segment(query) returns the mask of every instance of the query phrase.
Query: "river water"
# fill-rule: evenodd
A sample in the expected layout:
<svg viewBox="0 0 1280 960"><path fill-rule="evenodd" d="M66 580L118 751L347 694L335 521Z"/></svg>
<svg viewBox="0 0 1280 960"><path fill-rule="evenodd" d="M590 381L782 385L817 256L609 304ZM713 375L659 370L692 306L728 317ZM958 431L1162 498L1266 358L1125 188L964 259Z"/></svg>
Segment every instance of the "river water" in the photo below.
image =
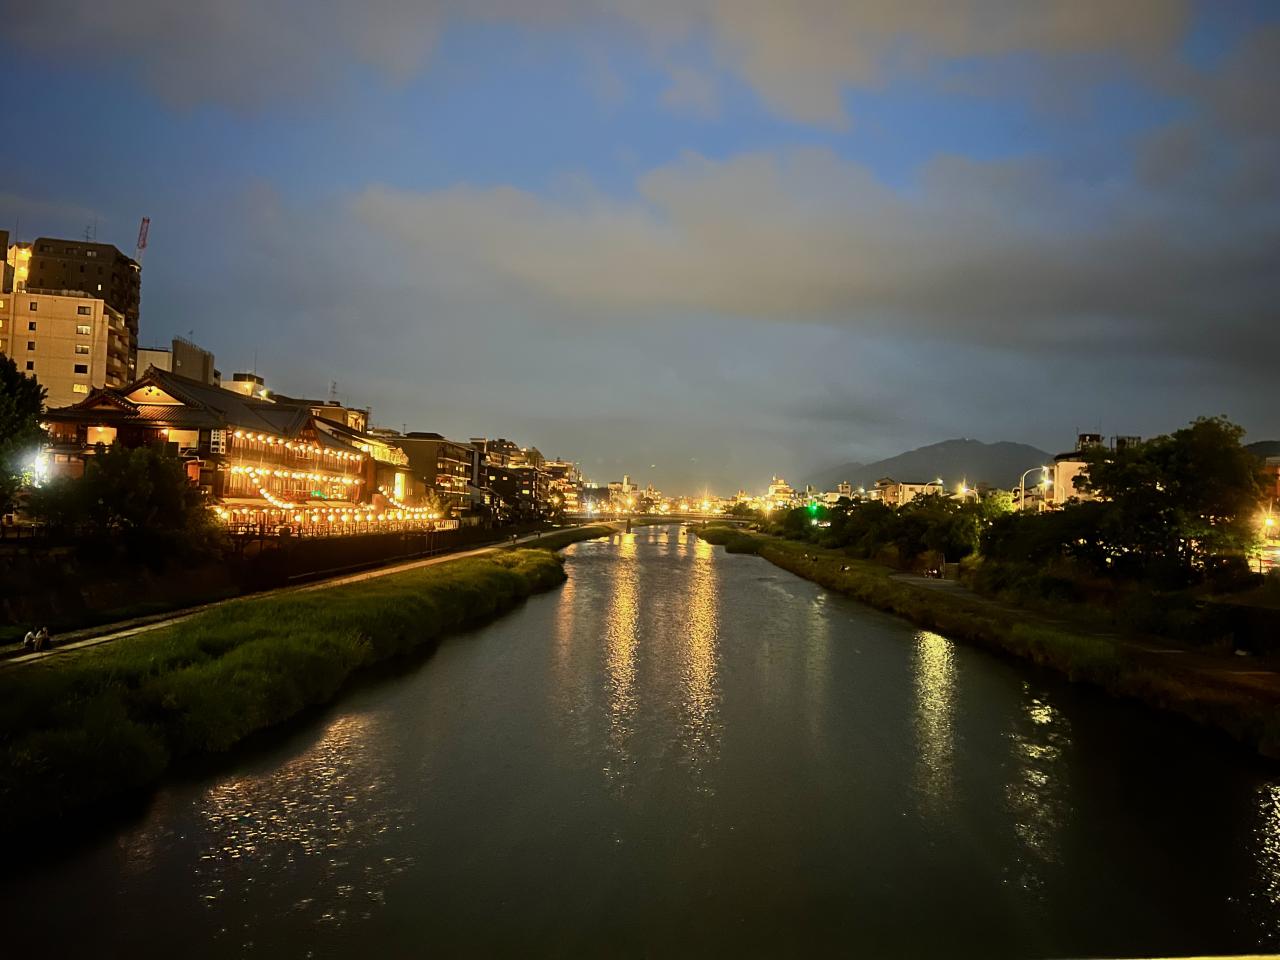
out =
<svg viewBox="0 0 1280 960"><path fill-rule="evenodd" d="M0 888L5 940L49 955L168 956L808 955L835 950L865 957L1139 955L1239 951L1280 946L1280 778L1275 770L1209 735L933 634L826 592L755 557L728 555L670 525L568 548L569 581L486 628L448 640L423 662L360 685L334 706L203 774L168 785L139 819Z"/></svg>

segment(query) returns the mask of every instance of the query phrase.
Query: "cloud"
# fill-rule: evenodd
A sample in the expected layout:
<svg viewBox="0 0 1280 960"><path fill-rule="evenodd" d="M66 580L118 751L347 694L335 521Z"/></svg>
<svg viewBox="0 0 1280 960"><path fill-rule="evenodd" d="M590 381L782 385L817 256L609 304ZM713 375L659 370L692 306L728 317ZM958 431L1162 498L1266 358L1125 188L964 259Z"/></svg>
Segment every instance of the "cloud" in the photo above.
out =
<svg viewBox="0 0 1280 960"><path fill-rule="evenodd" d="M1280 219L1275 215L1224 221L1225 201L1162 193L1129 183L1076 181L1035 160L982 163L944 156L927 165L908 189L889 188L864 168L819 148L748 154L720 162L693 154L644 174L635 185L638 200L549 198L512 188L454 188L425 194L376 186L359 195L353 207L368 228L390 240L412 269L434 277L434 283L515 298L524 304L595 319L697 314L822 323L905 336L1005 347L1187 351L1234 358L1251 343L1280 347L1280 275L1271 267L1272 251L1280 247Z"/></svg>
<svg viewBox="0 0 1280 960"><path fill-rule="evenodd" d="M718 91L714 78L707 73L684 66L675 66L670 69L671 83L663 93L662 100L668 106L678 111L704 116L712 116L718 111L719 103Z"/></svg>
<svg viewBox="0 0 1280 960"><path fill-rule="evenodd" d="M306 95L329 86L355 65L371 67L393 80L404 80L419 70L435 42L442 12L440 3L411 0L369 0L359 5L330 0L225 0L175 3L170 0L127 0L105 3L94 0L44 0L38 3L0 2L0 12L14 43L57 62L67 57L121 63L163 99L180 107L210 102L245 108Z"/></svg>
<svg viewBox="0 0 1280 960"><path fill-rule="evenodd" d="M1069 57L1095 53L1142 60L1171 53L1188 22L1184 0L1074 0L1068 3L1027 3L1022 0L862 0L807 0L787 3L765 0L553 0L533 4L524 0L369 0L361 5L334 0L227 0L175 3L170 0L45 0L39 3L0 0L0 19L17 45L40 56L121 63L164 99L179 106L209 102L245 108L312 95L340 81L354 67L372 68L391 81L402 81L422 70L445 27L464 22L500 23L561 32L588 51L601 30L612 30L620 43L640 46L662 62L671 45L702 42L720 66L745 80L772 110L795 120L839 126L846 122L842 96L847 88L876 86L890 70L917 67L937 58L997 57L1017 53ZM678 107L706 110L715 102L709 76L677 65L664 99Z"/></svg>

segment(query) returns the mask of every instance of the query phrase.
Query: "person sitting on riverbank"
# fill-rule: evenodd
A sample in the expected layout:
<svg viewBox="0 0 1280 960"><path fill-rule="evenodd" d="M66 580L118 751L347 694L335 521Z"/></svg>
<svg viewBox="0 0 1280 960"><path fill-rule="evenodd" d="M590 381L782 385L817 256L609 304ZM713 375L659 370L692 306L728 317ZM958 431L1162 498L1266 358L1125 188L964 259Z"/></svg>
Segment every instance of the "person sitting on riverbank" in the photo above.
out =
<svg viewBox="0 0 1280 960"><path fill-rule="evenodd" d="M28 630L23 639L22 645L24 649L30 651L35 649L35 644L38 633L34 628L29 630Z"/></svg>
<svg viewBox="0 0 1280 960"><path fill-rule="evenodd" d="M34 651L41 652L49 649L52 645L49 632L47 627L41 627L35 635L34 644Z"/></svg>

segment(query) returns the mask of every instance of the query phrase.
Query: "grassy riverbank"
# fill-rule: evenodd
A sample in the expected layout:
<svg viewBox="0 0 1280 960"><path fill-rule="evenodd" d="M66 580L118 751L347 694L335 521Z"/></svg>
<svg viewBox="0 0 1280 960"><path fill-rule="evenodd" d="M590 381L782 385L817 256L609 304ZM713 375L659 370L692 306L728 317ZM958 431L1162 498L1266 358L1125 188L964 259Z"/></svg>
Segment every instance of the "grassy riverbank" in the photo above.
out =
<svg viewBox="0 0 1280 960"><path fill-rule="evenodd" d="M1059 671L1073 680L1091 683L1117 695L1134 698L1157 708L1175 712L1224 731L1271 757L1280 757L1280 702L1273 684L1236 673L1215 672L1204 657L1160 657L1116 639L1050 621L1030 611L1019 611L960 592L943 592L893 578L888 567L848 557L845 553L724 527L711 526L697 531L709 542L724 545L729 552L756 554L788 571L956 640L998 649Z"/></svg>
<svg viewBox="0 0 1280 960"><path fill-rule="evenodd" d="M225 751L249 735L332 699L353 674L370 665L431 645L445 635L496 617L533 593L553 588L566 579L560 559L546 549L519 549L443 563L339 587L233 601L187 621L123 640L0 671L0 832L14 832L74 814L85 814L153 787L173 762L200 754ZM557 545L610 532L595 526L560 532Z"/></svg>

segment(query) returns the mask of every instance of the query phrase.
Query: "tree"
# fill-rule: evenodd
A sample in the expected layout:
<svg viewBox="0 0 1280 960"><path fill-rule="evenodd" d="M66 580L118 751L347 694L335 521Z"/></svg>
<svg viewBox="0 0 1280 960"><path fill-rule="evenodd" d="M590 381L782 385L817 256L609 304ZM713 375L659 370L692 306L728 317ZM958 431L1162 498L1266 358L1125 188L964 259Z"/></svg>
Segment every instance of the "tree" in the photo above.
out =
<svg viewBox="0 0 1280 960"><path fill-rule="evenodd" d="M1111 507L1103 525L1114 565L1124 565L1137 574L1159 573L1190 575L1223 558L1245 556L1257 541L1256 517L1261 499L1260 463L1242 444L1243 429L1222 417L1206 417L1170 434L1118 450L1097 449L1084 452L1087 473L1076 486L1105 500Z"/></svg>
<svg viewBox="0 0 1280 960"><path fill-rule="evenodd" d="M428 510L428 514L433 514L441 518L447 518L450 514L448 505L437 491L432 488L428 488L421 499L420 506Z"/></svg>
<svg viewBox="0 0 1280 960"><path fill-rule="evenodd" d="M28 377L18 370L16 362L8 356L0 356L0 513L8 513L13 510L18 492L45 440L44 434L39 425L39 418L43 408L46 391L34 377Z"/></svg>
<svg viewBox="0 0 1280 960"><path fill-rule="evenodd" d="M107 556L118 554L159 565L171 558L195 558L215 551L222 533L198 489L189 481L182 460L161 446L129 449L115 443L109 447L99 445L96 454L87 460L83 478L61 478L33 492L31 510L53 529L75 536L85 547Z"/></svg>

